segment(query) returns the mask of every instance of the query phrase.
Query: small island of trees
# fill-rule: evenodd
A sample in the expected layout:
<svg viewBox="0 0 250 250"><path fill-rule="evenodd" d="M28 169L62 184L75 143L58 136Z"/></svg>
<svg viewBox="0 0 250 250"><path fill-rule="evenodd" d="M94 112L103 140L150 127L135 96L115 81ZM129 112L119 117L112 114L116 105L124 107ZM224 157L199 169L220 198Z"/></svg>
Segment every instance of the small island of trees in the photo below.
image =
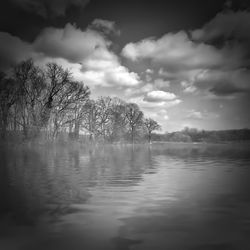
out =
<svg viewBox="0 0 250 250"><path fill-rule="evenodd" d="M88 141L119 142L123 141L132 143L145 140L151 143L151 136L153 131L160 129L160 125L151 118L144 118L144 114L136 103L128 103L118 98L104 97L100 97L96 100L90 99L90 91L88 86L81 82L74 80L70 71L55 63L48 63L45 68L37 67L33 61L29 59L18 64L13 67L8 75L4 73L0 73L0 108L1 136L2 140L16 138L27 141L38 139L48 141L54 141L60 138L75 140L79 140L80 136Z"/></svg>

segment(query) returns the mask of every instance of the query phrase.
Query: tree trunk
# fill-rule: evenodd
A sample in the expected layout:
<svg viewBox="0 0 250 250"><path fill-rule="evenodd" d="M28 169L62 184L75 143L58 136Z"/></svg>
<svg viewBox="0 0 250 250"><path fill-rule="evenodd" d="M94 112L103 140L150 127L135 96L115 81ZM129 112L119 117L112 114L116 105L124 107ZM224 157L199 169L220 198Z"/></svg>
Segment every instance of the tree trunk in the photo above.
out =
<svg viewBox="0 0 250 250"><path fill-rule="evenodd" d="M134 128L132 126L131 134L132 144L134 144Z"/></svg>
<svg viewBox="0 0 250 250"><path fill-rule="evenodd" d="M148 143L151 144L151 132L149 132L148 137Z"/></svg>
<svg viewBox="0 0 250 250"><path fill-rule="evenodd" d="M2 119L2 126L1 131L2 129L1 134L1 136L4 141L6 138L7 132L7 128L8 122L7 117L5 114L4 117Z"/></svg>
<svg viewBox="0 0 250 250"><path fill-rule="evenodd" d="M75 121L74 134L74 139L77 140L79 139L79 133L80 129L79 122L78 120Z"/></svg>

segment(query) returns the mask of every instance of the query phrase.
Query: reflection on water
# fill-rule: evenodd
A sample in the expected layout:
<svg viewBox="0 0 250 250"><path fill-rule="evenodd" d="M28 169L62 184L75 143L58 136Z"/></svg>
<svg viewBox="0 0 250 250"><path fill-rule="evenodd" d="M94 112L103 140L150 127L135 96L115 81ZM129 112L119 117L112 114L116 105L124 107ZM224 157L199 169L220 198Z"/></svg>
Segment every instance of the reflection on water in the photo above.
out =
<svg viewBox="0 0 250 250"><path fill-rule="evenodd" d="M76 250L81 249L112 249L116 250L129 249L189 249L193 250L204 249L250 249L248 237L250 233L250 153L247 145L211 145L189 144L154 144L131 146L113 145L90 147L42 147L36 148L20 147L0 149L1 166L0 171L0 193L1 197L0 216L0 249L19 249L23 250L48 249Z"/></svg>

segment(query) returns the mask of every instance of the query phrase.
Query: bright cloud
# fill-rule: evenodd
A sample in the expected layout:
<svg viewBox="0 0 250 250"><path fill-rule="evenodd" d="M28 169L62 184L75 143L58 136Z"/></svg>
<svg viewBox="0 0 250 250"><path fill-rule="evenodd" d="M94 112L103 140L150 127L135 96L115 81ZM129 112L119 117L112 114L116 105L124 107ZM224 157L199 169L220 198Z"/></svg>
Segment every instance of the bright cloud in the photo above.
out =
<svg viewBox="0 0 250 250"><path fill-rule="evenodd" d="M129 87L138 85L140 83L140 79L137 73L133 72L129 72L127 68L121 65L117 56L106 48L98 48L88 57L82 62L82 72L83 78L87 84L89 83L102 86L108 86L112 85L123 86L127 86ZM94 81L91 81L92 76Z"/></svg>
<svg viewBox="0 0 250 250"><path fill-rule="evenodd" d="M177 105L181 103L182 101L179 99L172 100L168 101L148 102L143 96L138 96L140 97L131 98L130 97L129 102L138 104L141 107L145 109L150 109L159 110L159 108L163 109L164 108L169 108Z"/></svg>
<svg viewBox="0 0 250 250"><path fill-rule="evenodd" d="M144 100L150 102L156 102L167 101L172 100L176 98L176 95L172 93L158 90L153 91L149 92L145 95Z"/></svg>
<svg viewBox="0 0 250 250"><path fill-rule="evenodd" d="M220 67L225 65L236 66L239 62L237 55L231 54L232 60L228 58L228 51L225 49L219 50L212 46L207 44L201 43L196 43L191 41L188 36L183 30L175 34L169 33L158 39L148 38L136 43L130 43L125 46L122 51L122 55L134 61L140 59L147 58L152 59L153 62L163 65L173 71L183 70L183 69L206 68Z"/></svg>

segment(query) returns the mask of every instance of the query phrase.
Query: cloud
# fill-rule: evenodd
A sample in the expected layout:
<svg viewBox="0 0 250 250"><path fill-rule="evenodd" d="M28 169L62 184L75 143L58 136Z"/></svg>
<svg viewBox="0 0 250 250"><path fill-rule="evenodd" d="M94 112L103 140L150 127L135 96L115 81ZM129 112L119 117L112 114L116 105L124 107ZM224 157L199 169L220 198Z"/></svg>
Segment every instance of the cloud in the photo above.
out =
<svg viewBox="0 0 250 250"><path fill-rule="evenodd" d="M148 82L148 80L146 83L142 81L135 87L131 88L127 88L125 91L125 95L128 96L139 96L143 94L147 97L144 97L149 100L150 98L152 101L152 96L150 97L148 96L153 95L157 95L157 93L161 93L162 92L166 97L166 92L167 94L169 92L164 91L164 90L169 88L170 84L170 82L168 81L166 81L160 78L156 78L155 80L149 79L152 81ZM169 94L173 94L171 93L169 93Z"/></svg>
<svg viewBox="0 0 250 250"><path fill-rule="evenodd" d="M215 95L219 96L223 96L234 95L238 93L249 93L250 91L250 84L249 86L250 78L250 71L246 69L238 69L234 70L226 71L215 70L211 70L205 71L198 77L197 77L195 82L194 83L194 87L201 90L207 90Z"/></svg>
<svg viewBox="0 0 250 250"><path fill-rule="evenodd" d="M213 98L214 96L221 97L232 97L240 93L250 93L250 84L249 86L250 78L250 71L245 68L238 68L240 69L228 70L220 70L215 69L209 70L210 69L192 72L189 76L186 73L186 80L181 81L181 85L185 93L200 94L204 94L208 96Z"/></svg>
<svg viewBox="0 0 250 250"><path fill-rule="evenodd" d="M160 68L158 74L162 80L155 80L154 86L160 90L164 90L168 87L180 84L185 93L194 94L214 95L220 97L237 95L238 93L249 92L249 69L250 43L250 37L249 33L250 25L250 17L249 12L239 12L235 13L231 11L224 13L220 13L210 22L201 29L191 32L192 38L186 32L182 31L175 33L168 33L157 39L152 37L144 39L135 43L130 43L125 46L122 51L122 55L134 61L150 60L151 64L156 68ZM208 39L215 39L223 35L226 42L217 47L218 44L207 44ZM237 18L241 19L238 22Z"/></svg>
<svg viewBox="0 0 250 250"><path fill-rule="evenodd" d="M111 43L102 36L98 32L88 29L84 31L75 27L74 25L67 23L64 28L56 28L52 27L46 28L41 32L35 40L34 45L35 50L43 53L53 58L59 57L64 58L72 62L81 62L85 58L94 52L98 47L106 48Z"/></svg>
<svg viewBox="0 0 250 250"><path fill-rule="evenodd" d="M23 41L19 38L15 36L13 36L8 33L4 32L0 32L0 68L2 69L6 69L10 66L16 63L26 59L32 56L33 55L33 51L32 46L28 43Z"/></svg>
<svg viewBox="0 0 250 250"><path fill-rule="evenodd" d="M89 2L89 0L11 0L12 2L18 6L26 11L30 12L35 13L44 18L50 18L59 16L63 16L66 14L66 10L71 6L83 7L87 5Z"/></svg>
<svg viewBox="0 0 250 250"><path fill-rule="evenodd" d="M148 74L153 74L155 72L153 70L148 68L148 70L147 68L145 72Z"/></svg>
<svg viewBox="0 0 250 250"><path fill-rule="evenodd" d="M98 86L111 86L119 88L122 87L133 87L139 85L141 80L137 73L129 71L126 67L122 65L117 55L112 52L109 47L110 43L104 36L96 31L89 29L84 30L78 29L73 25L67 24L64 28L60 29L52 27L46 28L40 33L33 43L28 43L7 33L0 32L0 50L1 54L0 67L5 70L13 64L31 57L38 64L42 66L51 61L61 64L65 68L70 69L77 80L82 81L92 88Z"/></svg>
<svg viewBox="0 0 250 250"><path fill-rule="evenodd" d="M148 92L152 91L154 88L154 86L152 84L148 83L142 86L141 84L135 87L130 88L126 88L125 92L124 92L126 96L139 96Z"/></svg>
<svg viewBox="0 0 250 250"><path fill-rule="evenodd" d="M242 54L238 51L234 52L230 51L230 58L229 55L229 51L225 48L220 50L210 45L203 43L196 43L190 40L186 32L182 31L174 34L170 33L166 34L159 39L149 38L145 39L136 43L130 43L125 46L122 51L122 55L134 61L147 58L152 60L152 62L163 66L167 68L173 72L180 70L196 69L222 67L237 67L241 61L240 61Z"/></svg>
<svg viewBox="0 0 250 250"><path fill-rule="evenodd" d="M219 13L209 22L200 29L195 30L191 33L194 40L210 42L220 39L225 39L224 41L230 39L234 39L242 41L250 41L250 35L249 31L250 27L250 11L240 11L234 12L230 10L230 11Z"/></svg>
<svg viewBox="0 0 250 250"><path fill-rule="evenodd" d="M186 81L182 81L181 84L181 86L184 88L184 92L189 93L193 93L197 91L197 88L196 87L192 85L193 84Z"/></svg>
<svg viewBox="0 0 250 250"><path fill-rule="evenodd" d="M95 29L104 33L105 34L109 34L120 35L120 30L117 29L114 21L105 20L101 19L94 19L90 26L88 26L92 29Z"/></svg>
<svg viewBox="0 0 250 250"><path fill-rule="evenodd" d="M162 78L158 78L154 80L154 86L159 89L165 89L170 87L170 81L161 79Z"/></svg>
<svg viewBox="0 0 250 250"><path fill-rule="evenodd" d="M149 92L145 95L144 100L145 101L152 102L156 102L167 101L172 100L176 98L176 95L173 93L157 90L154 90L154 91Z"/></svg>
<svg viewBox="0 0 250 250"><path fill-rule="evenodd" d="M201 112L199 111L197 111L193 109L187 112L189 113L184 117L187 119L199 119L197 120L202 119L203 119L203 116Z"/></svg>
<svg viewBox="0 0 250 250"><path fill-rule="evenodd" d="M168 101L150 102L146 101L143 96L137 96L139 97L131 98L128 100L129 102L138 104L141 107L145 109L152 109L156 111L160 109L159 108L163 109L164 108L169 108L177 105L181 103L182 101L179 99L172 100Z"/></svg>
<svg viewBox="0 0 250 250"><path fill-rule="evenodd" d="M198 111L194 109L190 109L192 110L187 111L187 113L185 117L184 118L188 120L198 120L211 119L215 119L219 117L219 115L215 113L204 111L205 112Z"/></svg>
<svg viewBox="0 0 250 250"><path fill-rule="evenodd" d="M145 109L144 111L145 117L150 117L158 121L159 124L163 125L166 120L167 122L170 118L168 114L168 111L166 109L162 108L163 109L156 108L155 110L153 109Z"/></svg>
<svg viewBox="0 0 250 250"><path fill-rule="evenodd" d="M250 81L249 60L250 44L250 11L240 11L234 12L230 10L218 14L209 22L199 29L195 30L191 33L193 39L198 42L204 42L227 47L228 49L233 55L228 54L228 58L234 58L237 53L240 63L238 67L221 70L216 69L207 71L202 78L198 79L193 83L190 84L190 88L202 89L206 89L212 98L217 97L225 98L226 97L234 97L240 93L249 93L250 89L249 83Z"/></svg>
<svg viewBox="0 0 250 250"><path fill-rule="evenodd" d="M140 79L137 73L131 72L125 67L121 65L119 60L117 56L106 48L97 48L93 53L82 62L82 75L84 80L88 83L103 86L116 86L131 87L136 86L140 83Z"/></svg>

